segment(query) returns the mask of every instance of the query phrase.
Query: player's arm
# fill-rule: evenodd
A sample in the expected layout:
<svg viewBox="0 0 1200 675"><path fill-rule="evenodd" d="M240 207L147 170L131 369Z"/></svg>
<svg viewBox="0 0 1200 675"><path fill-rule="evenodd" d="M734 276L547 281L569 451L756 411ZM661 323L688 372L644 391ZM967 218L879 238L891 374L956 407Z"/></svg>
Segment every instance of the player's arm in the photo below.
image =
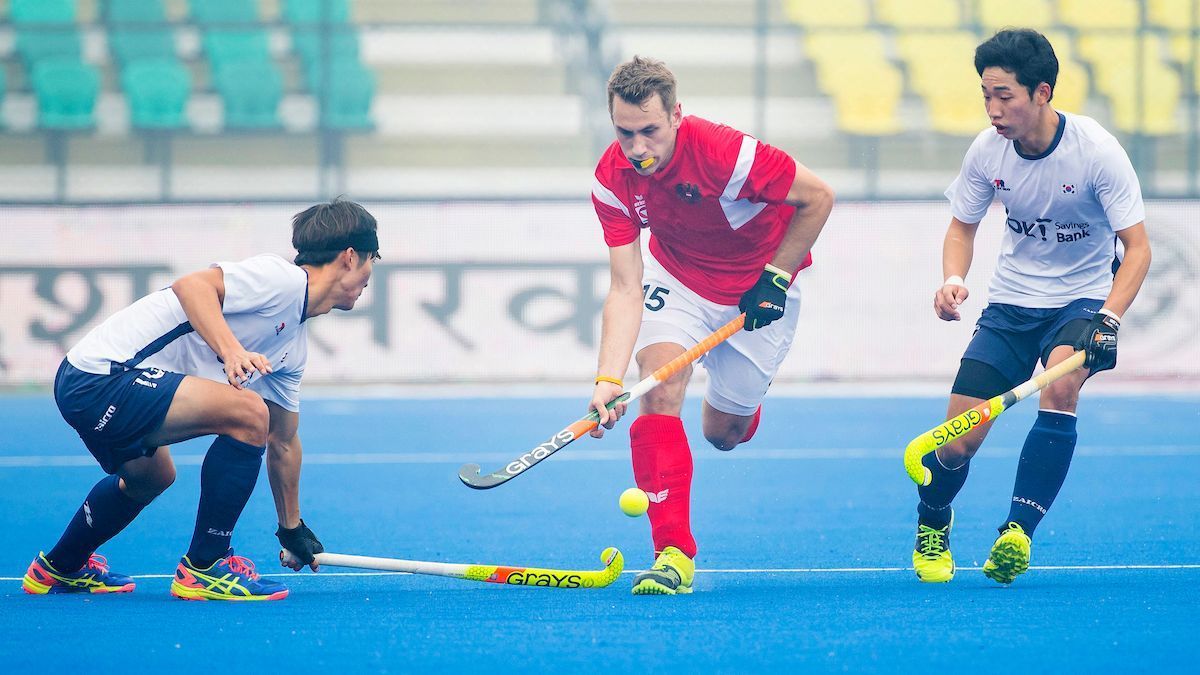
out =
<svg viewBox="0 0 1200 675"><path fill-rule="evenodd" d="M936 315L943 320L956 321L962 318L957 308L970 296L964 280L972 264L974 241L980 223L966 223L953 216L944 238L942 262L944 284L935 292L934 307Z"/></svg>
<svg viewBox="0 0 1200 675"><path fill-rule="evenodd" d="M291 552L297 561L307 564L316 572L319 568L313 556L323 551L322 545L301 519L298 494L302 459L302 448L298 434L299 414L285 409L268 399L269 427L267 450L267 471L277 513L278 523L277 535L283 548ZM299 569L304 565L296 565L294 569Z"/></svg>
<svg viewBox="0 0 1200 675"><path fill-rule="evenodd" d="M611 428L625 412L625 404L619 404L609 411L605 408L607 403L621 394L624 387L608 380L620 380L627 370L640 327L643 308L642 284L643 264L639 237L630 243L610 248L610 286L603 308L601 334L596 383L589 409L596 409L600 416L600 425L590 433L595 437L602 437L605 428Z"/></svg>
<svg viewBox="0 0 1200 675"><path fill-rule="evenodd" d="M1120 319L1130 307L1147 275L1151 260L1151 248L1144 222L1139 223L1116 232L1124 247L1125 254L1114 277L1112 288L1102 308L1112 312Z"/></svg>
<svg viewBox="0 0 1200 675"><path fill-rule="evenodd" d="M240 389L255 371L265 375L272 371L270 362L264 355L247 351L233 333L224 318L222 311L225 295L224 274L221 268L215 267L187 275L177 280L171 287L178 299L192 327L222 361L229 383Z"/></svg>

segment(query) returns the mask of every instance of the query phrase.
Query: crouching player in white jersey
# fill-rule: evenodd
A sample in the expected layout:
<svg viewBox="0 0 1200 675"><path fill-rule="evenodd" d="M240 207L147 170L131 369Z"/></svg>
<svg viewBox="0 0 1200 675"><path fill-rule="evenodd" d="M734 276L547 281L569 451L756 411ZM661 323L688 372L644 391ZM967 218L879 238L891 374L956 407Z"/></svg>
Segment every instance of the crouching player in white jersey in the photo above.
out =
<svg viewBox="0 0 1200 675"><path fill-rule="evenodd" d="M298 253L293 264L275 255L261 255L239 262L220 262L136 301L94 328L66 356L55 378L54 393L58 408L108 475L95 485L55 546L35 558L24 577L23 590L35 594L71 592L109 593L133 591L131 578L111 571L96 549L127 526L144 507L174 482L175 472L168 445L195 437L216 434L202 464L200 501L191 545L177 568L170 592L178 598L206 600L277 600L289 593L282 584L259 577L252 562L235 554L230 545L233 529L256 483L264 452L268 455L268 474L278 514L280 544L313 569L322 545L301 520L298 499L301 447L298 435L299 387L307 356L307 320L335 309L351 310L367 284L379 249L374 218L359 204L338 200L310 208L294 216L292 242Z"/></svg>
<svg viewBox="0 0 1200 675"><path fill-rule="evenodd" d="M1059 64L1046 37L1032 30L1003 30L979 46L974 54L987 112L994 128L980 133L967 152L959 175L947 191L953 216L943 248L944 285L934 294L934 310L941 320L960 320L959 307L969 297L965 279L971 262L975 232L994 198L1005 204L1007 229L986 305L964 355L949 398L948 419L1029 379L1039 359L1047 368L1068 358L1076 350L1086 350L1085 366L1042 390L1039 413L1021 451L1009 512L982 571L990 578L1006 585L1028 569L1032 535L1056 497L1066 477L1076 442L1076 410L1080 389L1089 376L1116 366L1118 327L1147 274L1151 255L1144 223L1144 209L1137 177L1119 142L1091 118L1055 111L1051 104ZM966 480L970 461L989 431L987 423L923 458L933 476L930 486L919 487L918 530L912 560L919 579L928 582L949 582L955 569L948 543L953 517L951 502ZM1118 262L1116 239L1124 245L1124 258Z"/></svg>

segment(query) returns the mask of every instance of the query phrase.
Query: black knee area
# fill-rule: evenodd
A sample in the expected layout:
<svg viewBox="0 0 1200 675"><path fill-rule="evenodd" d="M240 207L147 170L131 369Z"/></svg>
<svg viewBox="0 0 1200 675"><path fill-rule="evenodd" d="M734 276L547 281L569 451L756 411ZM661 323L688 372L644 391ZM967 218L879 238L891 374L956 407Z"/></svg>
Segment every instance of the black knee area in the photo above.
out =
<svg viewBox="0 0 1200 675"><path fill-rule="evenodd" d="M1011 382L994 367L981 361L963 358L960 362L960 367L951 390L955 394L986 400L998 395L1012 388L1016 384Z"/></svg>

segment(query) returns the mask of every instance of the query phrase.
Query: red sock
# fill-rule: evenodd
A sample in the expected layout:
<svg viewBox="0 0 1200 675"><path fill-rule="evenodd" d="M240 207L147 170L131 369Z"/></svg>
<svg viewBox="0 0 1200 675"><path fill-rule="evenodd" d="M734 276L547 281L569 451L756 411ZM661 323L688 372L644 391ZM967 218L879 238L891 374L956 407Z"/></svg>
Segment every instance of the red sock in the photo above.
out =
<svg viewBox="0 0 1200 675"><path fill-rule="evenodd" d="M655 551L660 552L667 546L674 546L690 557L695 558L697 547L690 529L690 489L693 470L692 456L680 417L661 415L642 415L630 426L633 470L638 487L648 493L651 502L648 511Z"/></svg>
<svg viewBox="0 0 1200 675"><path fill-rule="evenodd" d="M754 414L751 422L740 443L745 443L752 439L756 432L761 418L762 408L761 403Z"/></svg>

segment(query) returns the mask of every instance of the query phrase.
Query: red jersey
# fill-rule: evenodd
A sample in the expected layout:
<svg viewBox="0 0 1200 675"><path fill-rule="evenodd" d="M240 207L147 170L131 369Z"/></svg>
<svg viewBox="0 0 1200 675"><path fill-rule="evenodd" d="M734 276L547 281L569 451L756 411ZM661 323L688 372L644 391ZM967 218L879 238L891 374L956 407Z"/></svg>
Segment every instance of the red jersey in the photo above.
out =
<svg viewBox="0 0 1200 675"><path fill-rule="evenodd" d="M788 154L732 128L688 115L678 129L674 153L666 166L647 177L638 174L615 141L605 152L596 168L592 199L610 248L634 242L641 227L651 230L650 251L664 268L692 291L717 304L736 305L743 293L757 281L766 263L770 262L782 240L796 208L783 203L795 179L796 164ZM811 256L806 256L798 270L811 265Z"/></svg>

